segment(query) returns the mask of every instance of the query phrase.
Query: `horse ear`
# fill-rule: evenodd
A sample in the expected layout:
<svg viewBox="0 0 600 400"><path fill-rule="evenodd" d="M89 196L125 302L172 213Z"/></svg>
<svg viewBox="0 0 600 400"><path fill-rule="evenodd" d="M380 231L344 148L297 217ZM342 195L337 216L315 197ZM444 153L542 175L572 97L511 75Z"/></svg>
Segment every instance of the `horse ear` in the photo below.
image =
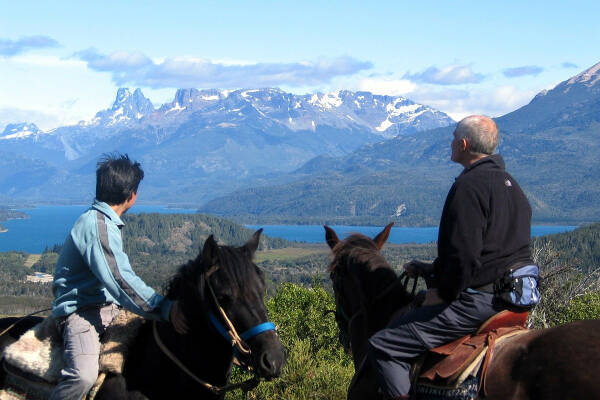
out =
<svg viewBox="0 0 600 400"><path fill-rule="evenodd" d="M218 245L215 240L212 234L206 239L202 252L202 256L203 264L204 268L209 268L214 265L218 262Z"/></svg>
<svg viewBox="0 0 600 400"><path fill-rule="evenodd" d="M332 250L339 241L340 241L337 235L333 229L328 226L325 225L324 228L326 232L325 237L327 243Z"/></svg>
<svg viewBox="0 0 600 400"><path fill-rule="evenodd" d="M373 240L379 249L381 250L387 240L388 240L390 232L391 229L394 224L394 222L392 222L386 226Z"/></svg>
<svg viewBox="0 0 600 400"><path fill-rule="evenodd" d="M263 228L261 228L255 232L252 237L244 246L248 251L252 258L258 247L260 241L260 237L263 230Z"/></svg>

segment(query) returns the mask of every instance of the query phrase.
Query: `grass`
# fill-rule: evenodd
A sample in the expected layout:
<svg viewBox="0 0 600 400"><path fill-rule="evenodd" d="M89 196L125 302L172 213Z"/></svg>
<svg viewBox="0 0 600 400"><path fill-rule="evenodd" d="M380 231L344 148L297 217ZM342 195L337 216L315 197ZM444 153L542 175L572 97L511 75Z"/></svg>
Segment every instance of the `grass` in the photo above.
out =
<svg viewBox="0 0 600 400"><path fill-rule="evenodd" d="M287 248L275 249L258 252L255 255L255 262L258 263L265 261L289 261L308 256L329 254L329 249L324 247L318 248L295 248Z"/></svg>
<svg viewBox="0 0 600 400"><path fill-rule="evenodd" d="M40 254L29 254L27 258L24 263L24 267L28 268L32 268L32 266L40 260L42 255Z"/></svg>

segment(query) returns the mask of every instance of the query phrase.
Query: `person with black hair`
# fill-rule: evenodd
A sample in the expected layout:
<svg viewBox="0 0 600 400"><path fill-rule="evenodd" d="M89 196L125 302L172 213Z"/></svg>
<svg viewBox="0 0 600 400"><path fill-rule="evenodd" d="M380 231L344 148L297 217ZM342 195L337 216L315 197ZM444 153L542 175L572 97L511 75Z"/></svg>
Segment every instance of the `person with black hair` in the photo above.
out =
<svg viewBox="0 0 600 400"><path fill-rule="evenodd" d="M63 338L65 366L61 371L60 381L51 395L50 400L80 399L89 391L97 379L99 366L100 336L122 307L149 319L170 321L178 333L186 334L187 324L178 304L158 294L135 274L123 249L121 230L124 224L120 217L136 203L139 184L145 175L139 163L131 161L128 155L113 154L104 156L97 164L96 177L96 197L90 209L83 213L75 223L65 241L55 268L53 287L54 300L52 306L52 312Z"/></svg>

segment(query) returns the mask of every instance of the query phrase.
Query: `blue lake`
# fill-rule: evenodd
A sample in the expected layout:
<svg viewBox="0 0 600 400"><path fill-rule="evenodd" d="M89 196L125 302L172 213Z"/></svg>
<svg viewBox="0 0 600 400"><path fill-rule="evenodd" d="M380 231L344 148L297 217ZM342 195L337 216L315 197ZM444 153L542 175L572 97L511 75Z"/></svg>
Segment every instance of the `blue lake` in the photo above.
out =
<svg viewBox="0 0 600 400"><path fill-rule="evenodd" d="M0 222L0 225L9 231L0 234L0 252L11 251L23 251L33 253L40 253L47 247L63 243L73 224L82 213L90 207L89 205L72 205L68 206L41 206L31 209L24 209L18 210L29 215L29 219L18 219ZM128 213L132 214L143 213L195 213L194 209L169 208L165 206L147 205L135 205Z"/></svg>
<svg viewBox="0 0 600 400"><path fill-rule="evenodd" d="M0 223L9 231L0 234L0 251L23 251L33 253L40 253L47 247L63 243L73 224L82 212L90 207L86 205L75 205L71 206L41 206L31 209L19 210L31 216L30 218L5 221ZM322 225L247 225L251 229L264 228L264 233L273 237L280 237L288 240L320 243L324 242L324 231ZM394 227L391 231L389 242L398 244L405 243L427 243L437 241L438 227L405 228L401 227ZM195 213L194 209L182 209L153 205L135 205L129 213ZM332 226L338 234L342 238L353 232L359 232L372 237L380 231L382 227L360 226ZM537 236L574 230L577 226L533 226L532 231L532 236Z"/></svg>
<svg viewBox="0 0 600 400"><path fill-rule="evenodd" d="M264 228L264 234L274 237L280 237L289 240L303 241L311 243L315 243L324 242L324 230L322 225L303 225L299 226L289 225L245 225L250 229ZM437 241L438 231L438 227L392 227L388 242L397 244L410 243L428 243ZM341 226L331 225L341 239L351 234L357 232L373 237L381 231L383 227L363 226ZM578 227L576 226L541 226L532 226L531 232L532 236L539 236L570 231Z"/></svg>

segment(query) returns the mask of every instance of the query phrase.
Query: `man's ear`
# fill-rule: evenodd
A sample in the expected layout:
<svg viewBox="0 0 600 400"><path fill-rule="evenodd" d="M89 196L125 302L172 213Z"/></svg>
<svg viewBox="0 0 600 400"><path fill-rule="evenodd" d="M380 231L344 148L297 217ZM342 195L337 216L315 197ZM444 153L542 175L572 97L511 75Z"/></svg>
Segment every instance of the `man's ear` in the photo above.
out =
<svg viewBox="0 0 600 400"><path fill-rule="evenodd" d="M461 138L460 141L460 150L464 152L466 152L468 151L470 147L470 143L469 143L468 139L464 138Z"/></svg>

